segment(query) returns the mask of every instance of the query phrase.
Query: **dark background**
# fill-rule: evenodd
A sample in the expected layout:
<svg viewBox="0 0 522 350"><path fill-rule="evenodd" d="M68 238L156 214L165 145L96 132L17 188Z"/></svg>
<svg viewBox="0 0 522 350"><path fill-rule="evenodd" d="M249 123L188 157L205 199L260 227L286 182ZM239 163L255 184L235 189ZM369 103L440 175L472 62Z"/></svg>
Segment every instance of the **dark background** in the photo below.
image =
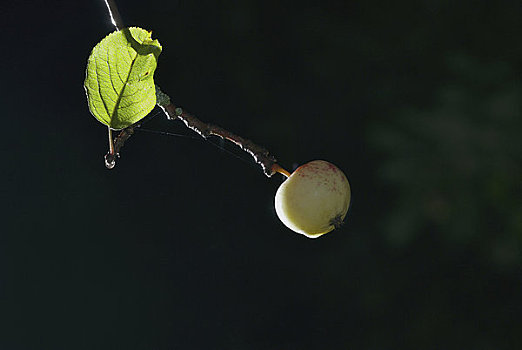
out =
<svg viewBox="0 0 522 350"><path fill-rule="evenodd" d="M202 119L223 126L268 148L288 170L313 159L328 159L346 172L353 189L353 205L343 228L313 241L290 231L279 222L272 205L281 175L268 179L248 157L227 144L224 151L213 144L189 138L139 133L128 140L114 170L105 169L102 156L107 152L106 129L89 114L82 84L88 55L96 43L113 30L102 1L5 1L0 5L2 37L0 103L2 114L1 158L0 311L0 349L522 349L522 116L522 6L520 1L238 1L118 1L125 23L151 29L163 46L155 81L179 104ZM146 125L149 129L191 135L189 129L158 114Z"/></svg>

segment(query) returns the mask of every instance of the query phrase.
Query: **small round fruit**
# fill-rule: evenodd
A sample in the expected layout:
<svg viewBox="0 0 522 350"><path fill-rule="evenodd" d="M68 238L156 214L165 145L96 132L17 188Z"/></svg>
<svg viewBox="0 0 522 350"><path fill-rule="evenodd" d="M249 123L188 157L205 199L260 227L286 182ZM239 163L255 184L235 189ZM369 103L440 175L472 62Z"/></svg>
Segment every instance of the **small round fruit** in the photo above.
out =
<svg viewBox="0 0 522 350"><path fill-rule="evenodd" d="M278 217L287 227L296 232L311 238L315 238L327 233L340 226L348 211L351 196L350 185L344 173L334 165L326 161L320 160L314 160L299 167L279 186L275 198L275 206Z"/></svg>

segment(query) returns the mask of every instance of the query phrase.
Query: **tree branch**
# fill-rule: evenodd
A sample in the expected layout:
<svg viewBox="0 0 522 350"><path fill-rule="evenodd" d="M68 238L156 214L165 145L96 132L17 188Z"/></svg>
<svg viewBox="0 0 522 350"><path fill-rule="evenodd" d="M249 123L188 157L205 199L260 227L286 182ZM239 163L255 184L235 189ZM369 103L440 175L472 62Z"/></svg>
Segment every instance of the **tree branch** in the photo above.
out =
<svg viewBox="0 0 522 350"><path fill-rule="evenodd" d="M244 151L248 153L254 158L255 162L261 166L265 175L269 177L278 172L288 177L290 174L276 163L276 158L270 155L269 151L249 140L235 134L216 125L209 124L205 123L171 103L170 103L165 106L160 105L169 120L178 118L189 128L194 131L205 139L213 135L229 141L233 143Z"/></svg>
<svg viewBox="0 0 522 350"><path fill-rule="evenodd" d="M252 156L257 164L261 166L265 175L269 178L276 173L280 173L289 178L290 173L277 164L276 159L264 148L250 141L220 127L215 125L205 123L172 104L168 95L164 94L156 85L157 104L162 108L168 119L172 120L179 118L189 128L197 133L205 139L212 135L217 136L233 143ZM116 158L119 156L119 152L128 138L134 133L134 129L140 127L140 124L135 124L120 131L108 153L105 156L105 164L107 168L112 169L115 165ZM116 4L114 0L104 0L106 4L113 24L117 30L122 30L124 26ZM112 138L109 132L109 136L112 143Z"/></svg>

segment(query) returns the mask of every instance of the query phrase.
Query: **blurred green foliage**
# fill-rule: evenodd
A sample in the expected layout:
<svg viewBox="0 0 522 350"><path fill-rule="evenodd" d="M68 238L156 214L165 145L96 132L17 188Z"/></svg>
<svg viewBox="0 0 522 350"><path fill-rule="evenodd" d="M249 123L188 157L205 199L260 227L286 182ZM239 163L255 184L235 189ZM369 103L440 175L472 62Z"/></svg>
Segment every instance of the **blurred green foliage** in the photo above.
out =
<svg viewBox="0 0 522 350"><path fill-rule="evenodd" d="M522 258L520 243L522 239L522 138L520 134L522 127L522 83L509 65L497 62L482 63L466 55L450 55L447 60L448 73L450 77L436 93L432 103L423 108L406 106L393 114L393 119L374 125L370 133L370 143L385 156L378 172L384 183L390 187L394 193L389 214L382 225L391 243L405 246L420 235L439 235L450 244L472 245L487 259L502 265L520 264Z"/></svg>

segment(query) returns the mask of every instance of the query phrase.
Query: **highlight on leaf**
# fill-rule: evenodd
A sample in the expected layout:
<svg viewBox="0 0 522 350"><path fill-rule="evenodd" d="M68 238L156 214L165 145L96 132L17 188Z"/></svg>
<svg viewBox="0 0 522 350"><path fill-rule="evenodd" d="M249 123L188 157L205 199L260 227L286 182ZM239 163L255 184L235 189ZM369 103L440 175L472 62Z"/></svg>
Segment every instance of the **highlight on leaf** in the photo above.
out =
<svg viewBox="0 0 522 350"><path fill-rule="evenodd" d="M94 117L104 124L115 130L123 129L139 121L152 111L156 103L156 92L153 77L162 48L158 40L152 40L152 32L136 27L132 27L116 31L110 34L97 44L92 51L89 57L84 85L87 96L89 108Z"/></svg>

